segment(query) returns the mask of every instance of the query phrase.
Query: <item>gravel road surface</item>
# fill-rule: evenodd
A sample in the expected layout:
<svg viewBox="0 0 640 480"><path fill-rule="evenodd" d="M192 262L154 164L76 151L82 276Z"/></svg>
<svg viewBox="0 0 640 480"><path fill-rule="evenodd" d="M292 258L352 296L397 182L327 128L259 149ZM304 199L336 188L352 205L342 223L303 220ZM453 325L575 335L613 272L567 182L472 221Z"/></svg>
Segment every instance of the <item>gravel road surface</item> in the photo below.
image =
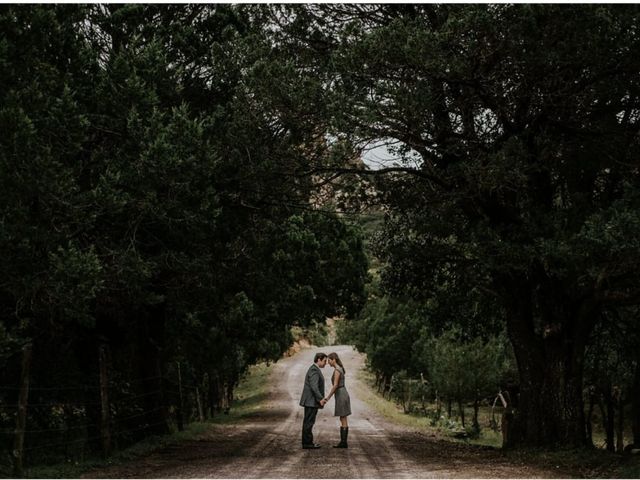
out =
<svg viewBox="0 0 640 480"><path fill-rule="evenodd" d="M86 477L97 478L392 478L542 478L568 477L566 473L524 464L514 464L498 450L438 440L404 426L395 425L379 415L358 397L367 387L358 380L357 370L363 368L364 357L347 345L322 349L327 353L337 351L347 370L346 385L351 397L353 415L349 417L349 449L335 449L330 447L339 441L339 421L333 414L333 399L319 412L314 430L314 439L324 447L316 450L301 450L301 430L303 410L298 404L306 371L311 364L316 349L306 349L289 358L282 359L274 365L271 389L265 409L233 425L211 425L211 429L200 438L166 447L131 462L87 473ZM323 370L328 391L332 368L328 366Z"/></svg>

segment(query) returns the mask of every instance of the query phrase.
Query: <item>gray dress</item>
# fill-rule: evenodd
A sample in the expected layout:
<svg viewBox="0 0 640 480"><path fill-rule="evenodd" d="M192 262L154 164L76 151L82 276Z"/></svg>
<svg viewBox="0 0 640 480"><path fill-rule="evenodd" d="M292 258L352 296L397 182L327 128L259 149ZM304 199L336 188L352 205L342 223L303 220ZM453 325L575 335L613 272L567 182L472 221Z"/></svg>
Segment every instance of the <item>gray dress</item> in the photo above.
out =
<svg viewBox="0 0 640 480"><path fill-rule="evenodd" d="M335 369L339 371L341 375L339 380L338 387L336 390L334 395L335 399L335 409L334 416L346 416L351 415L350 397L345 387L345 375L344 371L341 367L336 365ZM332 378L332 384L333 382L333 376ZM334 375L336 374L334 370Z"/></svg>

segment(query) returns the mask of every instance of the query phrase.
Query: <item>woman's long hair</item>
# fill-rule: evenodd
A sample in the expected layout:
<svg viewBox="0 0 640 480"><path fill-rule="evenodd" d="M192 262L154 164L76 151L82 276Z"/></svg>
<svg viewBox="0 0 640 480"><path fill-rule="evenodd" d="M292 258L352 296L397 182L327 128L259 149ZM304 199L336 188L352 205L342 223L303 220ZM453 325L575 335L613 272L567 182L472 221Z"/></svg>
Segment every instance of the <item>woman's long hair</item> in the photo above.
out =
<svg viewBox="0 0 640 480"><path fill-rule="evenodd" d="M328 357L329 358L335 361L342 369L345 374L346 374L346 370L343 365L337 353L333 352L329 354Z"/></svg>

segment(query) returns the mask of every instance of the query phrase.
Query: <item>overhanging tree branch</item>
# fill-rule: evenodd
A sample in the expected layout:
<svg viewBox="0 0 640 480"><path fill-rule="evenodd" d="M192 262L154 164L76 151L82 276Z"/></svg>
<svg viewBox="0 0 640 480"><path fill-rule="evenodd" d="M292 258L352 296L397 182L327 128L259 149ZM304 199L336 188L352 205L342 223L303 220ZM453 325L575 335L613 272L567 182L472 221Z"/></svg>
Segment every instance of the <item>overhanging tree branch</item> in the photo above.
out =
<svg viewBox="0 0 640 480"><path fill-rule="evenodd" d="M358 168L330 167L317 167L309 171L305 172L300 176L305 176L316 175L324 173L328 173L333 174L328 181L320 184L321 185L328 183L342 175L348 175L379 176L391 173L404 173L428 180L447 190L452 189L451 185L440 178L436 176L423 171L407 167L390 167L373 170L362 169Z"/></svg>

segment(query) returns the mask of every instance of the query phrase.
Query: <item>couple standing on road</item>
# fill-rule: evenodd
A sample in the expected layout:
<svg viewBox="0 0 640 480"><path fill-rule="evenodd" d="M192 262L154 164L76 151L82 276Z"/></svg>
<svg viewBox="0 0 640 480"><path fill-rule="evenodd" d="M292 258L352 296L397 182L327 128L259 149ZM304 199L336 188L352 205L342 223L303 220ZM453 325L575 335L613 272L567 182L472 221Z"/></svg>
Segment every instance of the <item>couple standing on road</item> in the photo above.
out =
<svg viewBox="0 0 640 480"><path fill-rule="evenodd" d="M351 414L350 398L345 386L345 368L336 352L328 354L322 353L316 353L313 364L306 373L300 405L304 407L304 417L302 429L302 449L313 449L320 448L319 444L314 444L312 429L315 423L318 409L322 408L335 393L335 407L334 416L340 417L340 442L333 448L348 448L347 440L348 430L347 416ZM324 398L324 379L321 369L325 367L327 360L334 369L332 377L332 387L328 395Z"/></svg>

